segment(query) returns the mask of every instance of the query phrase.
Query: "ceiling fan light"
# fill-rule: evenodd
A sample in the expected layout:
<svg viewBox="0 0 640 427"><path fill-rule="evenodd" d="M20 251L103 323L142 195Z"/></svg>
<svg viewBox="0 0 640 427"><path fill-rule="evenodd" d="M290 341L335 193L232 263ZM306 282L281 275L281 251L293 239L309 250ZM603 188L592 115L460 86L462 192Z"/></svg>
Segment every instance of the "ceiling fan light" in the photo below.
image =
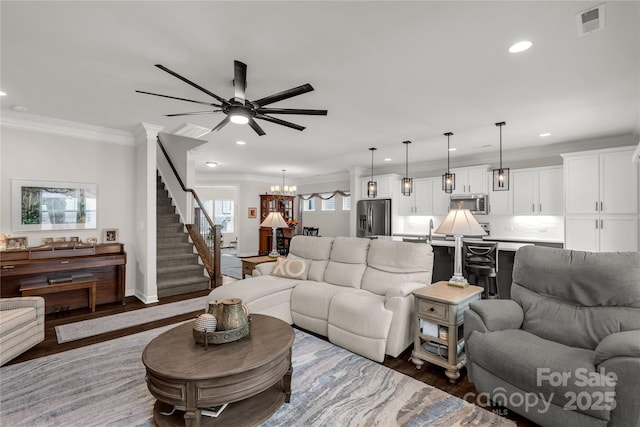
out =
<svg viewBox="0 0 640 427"><path fill-rule="evenodd" d="M231 115L230 116L230 121L235 124L238 124L243 125L248 123L249 121L248 117L242 114L235 113Z"/></svg>

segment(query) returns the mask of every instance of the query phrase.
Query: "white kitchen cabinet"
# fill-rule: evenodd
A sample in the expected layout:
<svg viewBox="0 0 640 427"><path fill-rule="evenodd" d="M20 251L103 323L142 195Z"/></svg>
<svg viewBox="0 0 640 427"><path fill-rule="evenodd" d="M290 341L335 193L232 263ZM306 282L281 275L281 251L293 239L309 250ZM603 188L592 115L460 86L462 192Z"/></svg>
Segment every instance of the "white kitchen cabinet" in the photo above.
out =
<svg viewBox="0 0 640 427"><path fill-rule="evenodd" d="M445 193L442 189L442 180L441 176L436 178L428 178L431 182L432 186L432 215L445 215L449 212L450 200L451 194Z"/></svg>
<svg viewBox="0 0 640 427"><path fill-rule="evenodd" d="M513 212L513 194L512 183L509 190L499 191L493 191L493 171L487 174L489 194L489 213L497 215L511 215ZM511 183L513 178L513 172L510 172L509 181Z"/></svg>
<svg viewBox="0 0 640 427"><path fill-rule="evenodd" d="M513 213L517 215L561 215L563 208L563 172L561 167L550 167L548 168L540 168L516 170L512 171L512 178L510 191L513 191Z"/></svg>
<svg viewBox="0 0 640 427"><path fill-rule="evenodd" d="M638 164L632 162L633 148L625 147L623 148L593 151L582 153L563 154L564 162L564 178L566 191L565 214L638 214Z"/></svg>
<svg viewBox="0 0 640 427"><path fill-rule="evenodd" d="M432 179L413 179L413 190L411 196L405 196L399 190L397 198L399 205L398 209L400 215L408 216L413 215L430 215L432 212ZM401 188L401 180L398 180L397 184L398 188Z"/></svg>
<svg viewBox="0 0 640 427"><path fill-rule="evenodd" d="M453 194L468 194L472 193L481 194L488 194L488 183L486 179L486 174L488 170L488 165L479 166L451 169L451 173L455 173L455 189L453 190Z"/></svg>
<svg viewBox="0 0 640 427"><path fill-rule="evenodd" d="M374 174L374 179L377 183L377 194L376 199L387 198L393 198L393 195L399 193L398 175L393 174L391 175L385 175L375 176ZM362 195L362 199L368 199L367 192L367 185L371 178L370 176L366 177L360 177ZM394 185L397 185L398 189L394 189Z"/></svg>
<svg viewBox="0 0 640 427"><path fill-rule="evenodd" d="M596 252L639 251L638 217L633 215L578 215L576 216L566 216L565 221L565 248L569 249Z"/></svg>

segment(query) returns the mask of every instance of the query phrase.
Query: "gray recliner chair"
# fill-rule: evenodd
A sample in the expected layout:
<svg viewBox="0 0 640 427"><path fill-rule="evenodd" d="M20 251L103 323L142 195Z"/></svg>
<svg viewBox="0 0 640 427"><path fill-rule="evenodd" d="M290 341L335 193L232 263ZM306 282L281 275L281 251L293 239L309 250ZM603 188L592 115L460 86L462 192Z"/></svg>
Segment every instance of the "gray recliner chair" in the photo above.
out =
<svg viewBox="0 0 640 427"><path fill-rule="evenodd" d="M594 253L526 245L517 251L515 258L510 300L484 300L472 302L464 315L464 332L466 344L468 378L474 383L479 395L487 396L496 404L507 408L543 426L582 427L601 426L640 427L640 297L640 252Z"/></svg>

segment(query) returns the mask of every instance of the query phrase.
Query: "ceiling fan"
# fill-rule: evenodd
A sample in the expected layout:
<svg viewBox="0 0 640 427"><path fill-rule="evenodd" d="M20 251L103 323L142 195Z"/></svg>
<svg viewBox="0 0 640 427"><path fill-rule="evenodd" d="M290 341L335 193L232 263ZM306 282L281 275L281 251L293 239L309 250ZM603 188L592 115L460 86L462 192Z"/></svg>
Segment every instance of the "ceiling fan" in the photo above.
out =
<svg viewBox="0 0 640 427"><path fill-rule="evenodd" d="M216 99L220 103L210 103L166 95L136 90L139 93L201 104L217 108L212 110L171 114L165 116L170 117L208 114L223 111L227 116L211 130L219 131L230 121L237 124L248 124L260 136L265 135L264 131L254 119L260 119L302 131L305 127L266 114L270 114L327 115L327 110L279 108L265 108L267 105L312 91L313 87L308 83L253 101L248 100L245 96L247 65L235 59L234 64L234 97L227 100L217 95L162 65L157 63L155 66Z"/></svg>

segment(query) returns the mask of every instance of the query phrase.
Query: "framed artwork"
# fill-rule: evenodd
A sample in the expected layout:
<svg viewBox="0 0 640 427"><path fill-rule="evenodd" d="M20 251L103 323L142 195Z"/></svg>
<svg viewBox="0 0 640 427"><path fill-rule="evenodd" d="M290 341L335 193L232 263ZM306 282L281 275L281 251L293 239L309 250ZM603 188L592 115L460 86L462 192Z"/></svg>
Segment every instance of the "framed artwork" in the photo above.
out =
<svg viewBox="0 0 640 427"><path fill-rule="evenodd" d="M12 179L11 207L12 225L13 230L35 231L40 230L89 229L97 229L97 184L22 180Z"/></svg>
<svg viewBox="0 0 640 427"><path fill-rule="evenodd" d="M255 207L249 207L248 210L248 218L252 219L257 217L257 208Z"/></svg>
<svg viewBox="0 0 640 427"><path fill-rule="evenodd" d="M80 238L76 236L72 236L71 238L70 236L70 242L74 243L78 243L80 242Z"/></svg>
<svg viewBox="0 0 640 427"><path fill-rule="evenodd" d="M118 242L118 229L113 229L109 228L111 229L104 229L103 240L104 243Z"/></svg>
<svg viewBox="0 0 640 427"><path fill-rule="evenodd" d="M28 247L28 238L24 236L19 236L21 237L8 237L6 240L6 250L14 250L27 249Z"/></svg>
<svg viewBox="0 0 640 427"><path fill-rule="evenodd" d="M91 238L87 238L86 241L88 244L95 245L97 244L98 240L96 237L89 237Z"/></svg>
<svg viewBox="0 0 640 427"><path fill-rule="evenodd" d="M51 237L46 237L42 239L44 245L52 245L54 242L53 238Z"/></svg>

